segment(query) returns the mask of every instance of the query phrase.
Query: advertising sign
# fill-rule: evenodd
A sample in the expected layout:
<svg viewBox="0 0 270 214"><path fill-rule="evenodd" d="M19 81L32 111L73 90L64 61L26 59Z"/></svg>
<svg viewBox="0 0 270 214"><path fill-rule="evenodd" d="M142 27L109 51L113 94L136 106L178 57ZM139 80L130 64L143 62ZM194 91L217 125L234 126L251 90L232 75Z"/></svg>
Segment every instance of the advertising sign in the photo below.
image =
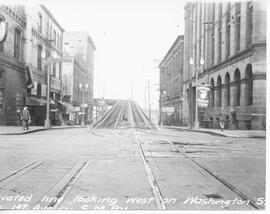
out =
<svg viewBox="0 0 270 214"><path fill-rule="evenodd" d="M201 107L208 107L209 101L209 96L210 88L208 86L200 85L202 86L198 86L198 97L197 102L198 100L198 106Z"/></svg>

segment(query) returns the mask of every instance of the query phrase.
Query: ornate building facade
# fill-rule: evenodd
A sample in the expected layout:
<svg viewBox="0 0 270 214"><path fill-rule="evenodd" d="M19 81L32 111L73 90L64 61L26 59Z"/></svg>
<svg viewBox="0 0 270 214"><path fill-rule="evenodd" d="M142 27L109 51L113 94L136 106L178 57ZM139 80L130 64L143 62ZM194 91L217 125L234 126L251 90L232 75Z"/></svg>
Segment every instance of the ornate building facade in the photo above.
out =
<svg viewBox="0 0 270 214"><path fill-rule="evenodd" d="M162 60L159 66L160 70L160 107L159 105L160 123L167 125L182 125L182 120L183 116L182 111L182 94L183 94L182 90L183 88L182 81L184 62L183 63L184 56L183 58L184 52L184 35L179 35L165 56ZM167 111L168 108L172 109L169 111Z"/></svg>
<svg viewBox="0 0 270 214"><path fill-rule="evenodd" d="M260 129L263 121L265 121L266 105L266 13L265 2L255 1L243 1L239 2L187 3L185 7L185 38L184 81L183 95L184 99L184 121L185 125L192 125L195 119L195 92L196 90L195 75L198 71L198 84L205 84L210 86L210 102L208 108L199 108L198 111L200 125L208 127L217 127L217 123L220 113L225 115L227 121L231 120L230 115L232 111L235 112L235 124L234 128L241 129ZM194 65L189 64L191 57L194 61ZM201 58L206 63L200 64Z"/></svg>

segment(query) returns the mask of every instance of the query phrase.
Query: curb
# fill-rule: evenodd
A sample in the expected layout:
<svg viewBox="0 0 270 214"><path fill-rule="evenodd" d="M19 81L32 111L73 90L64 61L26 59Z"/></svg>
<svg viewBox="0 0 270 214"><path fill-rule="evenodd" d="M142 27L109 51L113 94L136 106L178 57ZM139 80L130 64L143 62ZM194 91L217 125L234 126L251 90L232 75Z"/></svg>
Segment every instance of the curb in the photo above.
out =
<svg viewBox="0 0 270 214"><path fill-rule="evenodd" d="M0 134L1 135L7 136L8 135L23 135L32 133L37 132L49 130L64 129L80 128L88 128L88 126L68 126L66 127L58 127L44 128L36 129L22 132L12 133L6 133Z"/></svg>
<svg viewBox="0 0 270 214"><path fill-rule="evenodd" d="M170 127L166 126L166 127L164 126L165 129L171 129L184 131L197 132L209 134L215 136L227 137L234 138L261 138L265 139L267 137L265 136L238 136L232 135L234 136L227 135L220 133L218 133L210 131L202 130L186 129L175 127Z"/></svg>

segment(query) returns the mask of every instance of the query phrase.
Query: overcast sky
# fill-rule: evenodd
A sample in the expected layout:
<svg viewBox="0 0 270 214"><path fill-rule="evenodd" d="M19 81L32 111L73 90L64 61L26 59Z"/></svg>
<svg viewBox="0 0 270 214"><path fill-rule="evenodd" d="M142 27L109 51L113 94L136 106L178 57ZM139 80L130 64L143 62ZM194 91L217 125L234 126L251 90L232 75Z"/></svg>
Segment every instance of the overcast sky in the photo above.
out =
<svg viewBox="0 0 270 214"><path fill-rule="evenodd" d="M133 98L138 102L141 107L145 107L145 82L149 80L151 88L151 105L158 109L158 88L159 78L158 61L154 60L161 60L169 49L178 35L184 33L184 3L180 0L75 0L64 1L62 0L46 0L41 2L51 11L60 24L64 27L65 31L73 30L80 31L88 31L96 45L94 79L94 97L101 97L110 98L129 99L131 92L130 88L131 83L130 79L134 79L134 89Z"/></svg>

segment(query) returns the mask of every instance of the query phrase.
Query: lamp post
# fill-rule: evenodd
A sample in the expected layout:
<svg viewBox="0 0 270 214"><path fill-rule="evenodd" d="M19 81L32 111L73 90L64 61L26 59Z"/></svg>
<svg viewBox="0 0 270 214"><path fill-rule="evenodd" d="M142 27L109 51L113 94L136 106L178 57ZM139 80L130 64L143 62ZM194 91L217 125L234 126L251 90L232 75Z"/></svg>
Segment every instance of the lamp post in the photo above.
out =
<svg viewBox="0 0 270 214"><path fill-rule="evenodd" d="M83 84L81 83L80 82L79 87L82 91L82 118L81 125L84 126L85 124L85 110L84 95L84 90L87 90L88 88L88 83L86 83L84 88L83 89Z"/></svg>
<svg viewBox="0 0 270 214"><path fill-rule="evenodd" d="M49 128L51 127L50 116L50 81L51 65L47 70L47 89L46 112L46 117L44 125L45 128ZM53 63L57 61L57 56L56 52L53 52L51 57L51 55L47 57L46 54L47 53L43 50L41 54L42 60L44 64L50 65Z"/></svg>
<svg viewBox="0 0 270 214"><path fill-rule="evenodd" d="M200 61L201 68L196 68L195 69L194 62L193 58L190 58L190 64L193 65L193 72L195 72L195 114L194 129L199 129L198 112L198 93L197 95L198 91L197 89L198 83L197 84L198 79L198 74L197 70L201 69L203 68L204 60L205 59L201 58Z"/></svg>

